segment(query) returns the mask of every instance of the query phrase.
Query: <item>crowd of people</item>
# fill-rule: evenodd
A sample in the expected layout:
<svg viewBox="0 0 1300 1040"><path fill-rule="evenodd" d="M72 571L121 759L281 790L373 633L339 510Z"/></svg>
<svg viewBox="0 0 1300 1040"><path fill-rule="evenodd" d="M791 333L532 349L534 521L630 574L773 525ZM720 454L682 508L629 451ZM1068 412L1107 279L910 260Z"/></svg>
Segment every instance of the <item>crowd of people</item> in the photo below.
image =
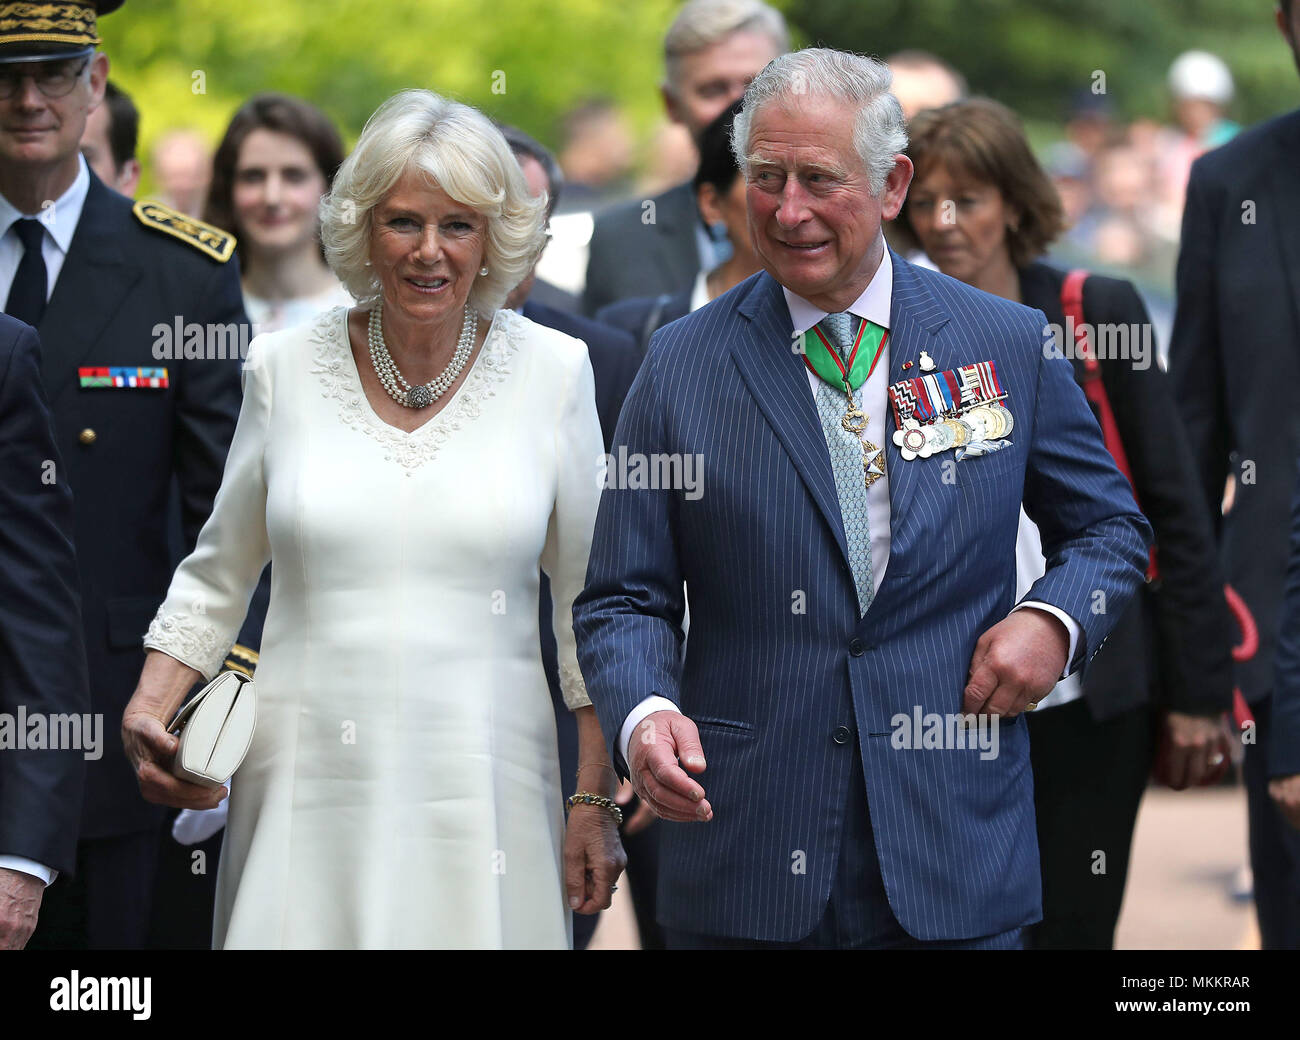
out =
<svg viewBox="0 0 1300 1040"><path fill-rule="evenodd" d="M404 90L379 105L349 152L331 117L305 99L265 92L242 103L212 154L190 130L162 134L149 163L158 198L140 198L139 110L111 81L95 24L123 0L96 0L0 22L0 466L0 718L12 736L0 745L0 948L584 948L621 882L630 888L642 948L1110 948L1120 914L1139 805L1151 778L1180 789L1215 783L1244 761L1256 906L1264 948L1300 947L1300 412L1288 399L1300 373L1300 255L1294 247L1298 113L1243 131L1228 119L1232 76L1213 54L1188 51L1168 73L1176 128L1117 122L1105 94L1081 91L1059 144L1040 159L1013 110L972 92L958 69L922 50L866 59L846 40L794 51L783 15L760 0L688 0L667 28L655 193L630 193L634 147L617 105L595 94L569 114L557 156L528 132L430 90ZM228 669L254 678L258 722L245 758L223 786L202 786L175 775L173 718L191 692ZM1280 0L1276 22L1300 69L1300 2ZM78 720L79 741L31 738L40 720Z"/></svg>

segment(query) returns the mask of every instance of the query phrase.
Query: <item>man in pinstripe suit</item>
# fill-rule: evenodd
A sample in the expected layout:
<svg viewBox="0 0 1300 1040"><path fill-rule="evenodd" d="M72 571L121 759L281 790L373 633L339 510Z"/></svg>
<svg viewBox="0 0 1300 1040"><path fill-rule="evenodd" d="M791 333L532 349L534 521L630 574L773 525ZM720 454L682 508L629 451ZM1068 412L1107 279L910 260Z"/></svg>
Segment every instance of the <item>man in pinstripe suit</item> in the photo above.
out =
<svg viewBox="0 0 1300 1040"><path fill-rule="evenodd" d="M656 335L623 410L615 438L619 462L703 458L703 483L687 489L649 485L615 468L606 479L585 590L574 610L581 667L617 761L666 825L662 836L659 917L674 946L1018 947L1020 929L1040 918L1040 887L1027 733L1017 716L1096 651L1142 578L1149 532L1064 360L1044 350L1044 315L911 265L886 249L879 222L897 214L911 177L902 118L882 63L841 52L811 49L774 60L747 90L734 141L747 180L751 235L766 270ZM888 385L991 361L1010 419L987 424L968 413L960 451L914 449L887 415ZM1021 498L1042 530L1049 569L1016 606L1014 549ZM1000 716L991 754L946 721L965 715ZM814 335L848 365L837 388L813 360ZM690 600L690 637L682 659L684 589ZM855 327L857 348L877 361L863 372L850 349Z"/></svg>

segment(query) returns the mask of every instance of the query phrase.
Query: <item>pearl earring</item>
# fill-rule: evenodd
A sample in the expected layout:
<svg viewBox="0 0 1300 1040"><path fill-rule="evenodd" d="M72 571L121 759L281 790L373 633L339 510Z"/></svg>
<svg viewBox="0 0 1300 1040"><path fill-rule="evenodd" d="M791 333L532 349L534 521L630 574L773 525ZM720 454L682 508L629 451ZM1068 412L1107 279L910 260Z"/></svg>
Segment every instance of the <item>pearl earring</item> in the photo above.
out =
<svg viewBox="0 0 1300 1040"><path fill-rule="evenodd" d="M490 273L488 268L485 264L484 266L480 268L479 273L480 276L486 276Z"/></svg>

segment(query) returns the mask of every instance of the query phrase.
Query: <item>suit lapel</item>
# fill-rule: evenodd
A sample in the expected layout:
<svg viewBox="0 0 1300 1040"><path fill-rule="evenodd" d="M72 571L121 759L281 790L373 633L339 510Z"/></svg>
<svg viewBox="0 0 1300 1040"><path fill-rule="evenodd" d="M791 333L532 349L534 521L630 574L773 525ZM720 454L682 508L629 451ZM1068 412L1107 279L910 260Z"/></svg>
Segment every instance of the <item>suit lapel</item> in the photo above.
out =
<svg viewBox="0 0 1300 1040"><path fill-rule="evenodd" d="M1274 138L1276 157L1271 166L1269 181L1271 197L1268 216L1261 210L1258 217L1272 223L1278 239L1284 273L1296 314L1300 315L1300 222L1300 195L1294 189L1296 161L1300 156L1300 114L1286 121L1281 134Z"/></svg>
<svg viewBox="0 0 1300 1040"><path fill-rule="evenodd" d="M792 324L781 288L765 271L759 274L736 310L752 324L750 334L731 337L731 351L742 377L795 466L834 535L843 557L848 560L842 517L827 447L808 382L803 359L792 347Z"/></svg>
<svg viewBox="0 0 1300 1040"><path fill-rule="evenodd" d="M915 267L891 251L893 274L889 344L890 384L920 375L917 363L922 350L928 351L940 372L979 358L958 359L951 356L951 348L935 334L948 320L948 315L918 276ZM890 561L901 560L911 547L913 525L909 525L909 506L926 464L923 460L905 461L892 439L896 428L891 408L887 399L886 450L890 495ZM904 372L902 365L910 360L914 366ZM896 570L891 561L890 571Z"/></svg>
<svg viewBox="0 0 1300 1040"><path fill-rule="evenodd" d="M51 401L75 382L78 364L94 347L101 333L118 310L140 275L140 269L125 258L113 232L110 191L92 173L89 191L66 258L38 330L42 341L42 376Z"/></svg>

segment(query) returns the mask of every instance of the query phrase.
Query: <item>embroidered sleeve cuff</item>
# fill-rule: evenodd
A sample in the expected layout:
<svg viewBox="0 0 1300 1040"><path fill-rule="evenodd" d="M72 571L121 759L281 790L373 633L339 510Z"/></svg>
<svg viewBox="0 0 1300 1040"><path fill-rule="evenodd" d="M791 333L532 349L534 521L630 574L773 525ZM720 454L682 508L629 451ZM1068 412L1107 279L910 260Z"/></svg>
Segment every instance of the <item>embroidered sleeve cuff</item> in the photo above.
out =
<svg viewBox="0 0 1300 1040"><path fill-rule="evenodd" d="M234 641L234 634L225 635L213 624L192 614L175 613L165 616L161 606L144 639L144 648L158 650L198 671L209 681L221 672L226 656Z"/></svg>
<svg viewBox="0 0 1300 1040"><path fill-rule="evenodd" d="M577 664L566 664L559 667L559 677L561 694L566 705L570 711L590 706L592 703L586 691L585 681Z"/></svg>

